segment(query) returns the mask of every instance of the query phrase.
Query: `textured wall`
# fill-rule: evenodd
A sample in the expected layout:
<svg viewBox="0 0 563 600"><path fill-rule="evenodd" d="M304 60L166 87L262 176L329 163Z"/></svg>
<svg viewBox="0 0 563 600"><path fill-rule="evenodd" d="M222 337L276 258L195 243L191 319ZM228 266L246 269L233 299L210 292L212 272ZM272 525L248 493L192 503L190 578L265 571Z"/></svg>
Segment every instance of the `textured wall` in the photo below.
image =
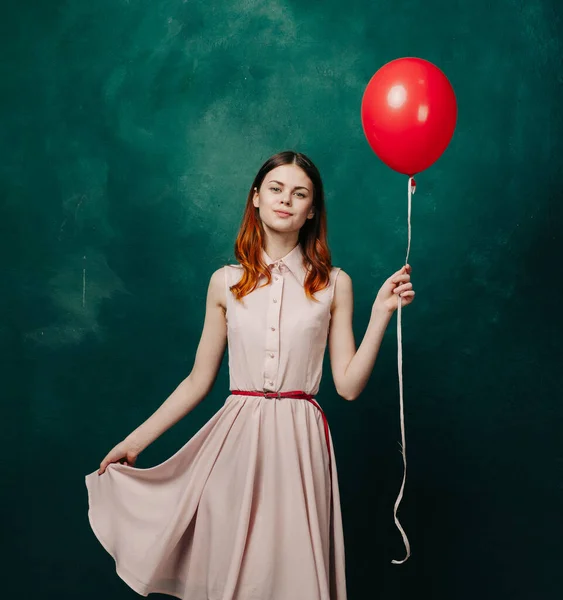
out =
<svg viewBox="0 0 563 600"><path fill-rule="evenodd" d="M458 94L459 120L453 141L439 162L417 178L410 260L417 299L404 313L403 331L408 477L399 515L414 551L405 566L390 565L405 552L391 515L402 477L399 424L395 318L389 327L369 385L357 402L345 403L334 391L327 357L320 398L331 423L341 483L350 600L425 597L440 600L560 598L562 553L561 328L562 116L561 7L545 0L367 2L305 1L34 0L7 7L2 24L0 144L2 316L3 527L13 565L3 585L23 599L134 598L89 530L83 475L95 469L110 447L144 420L191 370L203 321L204 300L210 273L229 261L248 188L258 167L271 153L290 148L305 152L318 164L326 185L332 259L354 278L356 342L361 342L375 295L386 277L401 266L407 248L406 179L379 163L362 136L359 111L363 90L374 72L389 59L412 55L428 59L445 71ZM138 466L156 464L181 446L221 406L229 391L225 360L213 391L199 407L142 454Z"/></svg>

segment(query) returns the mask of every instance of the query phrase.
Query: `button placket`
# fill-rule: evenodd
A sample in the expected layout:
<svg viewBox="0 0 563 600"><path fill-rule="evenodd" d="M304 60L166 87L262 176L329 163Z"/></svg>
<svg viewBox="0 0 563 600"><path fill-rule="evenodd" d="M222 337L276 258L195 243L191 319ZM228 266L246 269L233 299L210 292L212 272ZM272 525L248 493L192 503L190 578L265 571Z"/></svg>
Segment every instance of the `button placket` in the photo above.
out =
<svg viewBox="0 0 563 600"><path fill-rule="evenodd" d="M281 300L283 292L284 280L279 264L275 262L272 268L273 273L272 282L270 288L270 301L266 316L267 322L264 364L264 389L274 391L277 378L277 373L279 365L279 326L281 306Z"/></svg>

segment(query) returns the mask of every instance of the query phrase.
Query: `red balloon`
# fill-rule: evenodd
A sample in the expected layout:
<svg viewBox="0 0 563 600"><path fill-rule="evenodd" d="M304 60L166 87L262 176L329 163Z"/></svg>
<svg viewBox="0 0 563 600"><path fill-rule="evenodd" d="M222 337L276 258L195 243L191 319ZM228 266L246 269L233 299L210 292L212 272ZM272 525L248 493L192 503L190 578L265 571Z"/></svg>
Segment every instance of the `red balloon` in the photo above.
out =
<svg viewBox="0 0 563 600"><path fill-rule="evenodd" d="M362 99L361 116L363 130L369 144L378 157L391 168L406 175L413 176L429 167L442 155L452 138L457 119L457 104L453 87L443 72L433 64L423 59L410 57L393 60L378 70L368 83Z"/></svg>

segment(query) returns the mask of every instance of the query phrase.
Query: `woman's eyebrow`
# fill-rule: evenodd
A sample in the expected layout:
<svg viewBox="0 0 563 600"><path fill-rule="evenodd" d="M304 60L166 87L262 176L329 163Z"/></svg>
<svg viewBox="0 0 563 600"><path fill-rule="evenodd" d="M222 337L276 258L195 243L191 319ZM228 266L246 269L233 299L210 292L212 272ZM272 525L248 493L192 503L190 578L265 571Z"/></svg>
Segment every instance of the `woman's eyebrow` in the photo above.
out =
<svg viewBox="0 0 563 600"><path fill-rule="evenodd" d="M293 189L304 189L308 191L310 190L307 187L303 186L297 186ZM269 183L277 183L283 186L284 185L282 182L275 180L270 180Z"/></svg>

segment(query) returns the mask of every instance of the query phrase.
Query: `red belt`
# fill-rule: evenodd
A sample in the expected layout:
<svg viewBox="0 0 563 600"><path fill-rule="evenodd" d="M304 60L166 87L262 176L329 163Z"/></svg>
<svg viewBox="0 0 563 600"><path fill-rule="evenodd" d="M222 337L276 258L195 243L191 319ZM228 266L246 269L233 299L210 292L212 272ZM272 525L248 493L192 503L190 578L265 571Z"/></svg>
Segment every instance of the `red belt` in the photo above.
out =
<svg viewBox="0 0 563 600"><path fill-rule="evenodd" d="M313 395L304 392L299 390L294 391L278 392L244 391L246 390L230 390L233 395L261 396L267 398L288 398L305 399L315 406L321 413L323 420L329 460L329 473L332 480L332 473L330 443L329 428L326 416L319 404L315 401Z"/></svg>

